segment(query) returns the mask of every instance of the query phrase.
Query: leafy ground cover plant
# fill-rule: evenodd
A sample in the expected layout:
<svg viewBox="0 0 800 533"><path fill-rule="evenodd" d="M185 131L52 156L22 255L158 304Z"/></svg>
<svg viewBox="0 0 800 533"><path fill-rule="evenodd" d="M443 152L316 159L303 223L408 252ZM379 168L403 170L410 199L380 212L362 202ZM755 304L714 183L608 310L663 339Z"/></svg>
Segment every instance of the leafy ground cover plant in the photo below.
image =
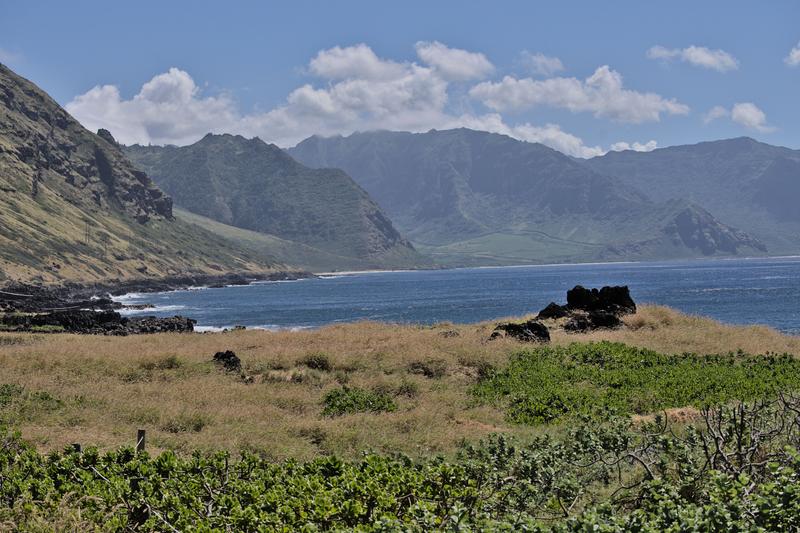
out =
<svg viewBox="0 0 800 533"><path fill-rule="evenodd" d="M748 400L800 387L800 361L789 355L750 356L743 354L700 356L694 354L668 355L624 344L605 342L573 344L563 347L544 347L520 351L512 357L507 367L482 379L473 392L480 401L504 403L509 420L526 424L540 424L554 422L571 416L609 413L626 414L648 414L662 409L689 406L700 407L722 403L736 398Z"/></svg>
<svg viewBox="0 0 800 533"><path fill-rule="evenodd" d="M324 407L323 412L323 416L337 416L362 412L374 412L374 413L395 411L397 407L391 395L382 391L377 391L358 388L351 388L347 386L332 390L323 397L323 403Z"/></svg>
<svg viewBox="0 0 800 533"><path fill-rule="evenodd" d="M800 443L800 399L782 394L778 399L703 410L697 423L684 428L671 427L663 417L637 426L627 418L601 422L586 418L560 439L544 437L520 447L502 435L465 449L456 458L413 461L405 457L368 454L356 461L343 461L331 455L306 462L289 461L278 463L248 453L234 460L228 453L178 455L170 451L154 457L128 449L102 454L93 449L43 455L8 432L0 441L0 528L27 530L68 528L139 531L229 530L242 531L351 529L366 531L422 530L639 531L792 531L800 527L800 457L795 451Z"/></svg>

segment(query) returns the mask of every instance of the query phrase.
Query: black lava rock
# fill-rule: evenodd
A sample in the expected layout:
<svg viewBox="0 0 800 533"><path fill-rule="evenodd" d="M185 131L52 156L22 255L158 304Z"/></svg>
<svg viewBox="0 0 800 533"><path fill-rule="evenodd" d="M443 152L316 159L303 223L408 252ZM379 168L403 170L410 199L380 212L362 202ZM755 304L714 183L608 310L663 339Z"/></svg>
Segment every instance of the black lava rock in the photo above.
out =
<svg viewBox="0 0 800 533"><path fill-rule="evenodd" d="M636 313L636 305L630 295L628 286L605 286L600 289L588 289L578 285L567 292L567 308L571 310L592 311L603 311L620 315Z"/></svg>
<svg viewBox="0 0 800 533"><path fill-rule="evenodd" d="M564 326L565 330L572 333L579 333L601 329L616 329L622 326L622 322L618 316L612 313L603 311L594 311L587 313L574 313Z"/></svg>
<svg viewBox="0 0 800 533"><path fill-rule="evenodd" d="M535 320L530 320L524 323L508 323L498 324L495 328L490 338L493 339L505 336L509 336L523 342L534 342L547 343L551 340L548 328L542 323Z"/></svg>
<svg viewBox="0 0 800 533"><path fill-rule="evenodd" d="M223 352L217 352L213 357L214 362L220 364L226 371L233 372L237 372L241 371L241 361L232 350L227 350Z"/></svg>
<svg viewBox="0 0 800 533"><path fill-rule="evenodd" d="M554 302L552 302L545 307L545 308L541 310L537 316L537 319L541 320L544 319L557 319L565 317L569 314L567 309L563 306L559 305Z"/></svg>

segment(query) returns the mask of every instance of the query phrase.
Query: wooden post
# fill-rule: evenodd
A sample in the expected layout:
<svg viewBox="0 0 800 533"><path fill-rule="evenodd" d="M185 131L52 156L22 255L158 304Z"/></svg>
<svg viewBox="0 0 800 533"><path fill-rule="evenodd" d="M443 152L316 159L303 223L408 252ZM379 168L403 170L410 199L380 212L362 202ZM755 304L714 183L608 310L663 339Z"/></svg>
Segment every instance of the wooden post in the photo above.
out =
<svg viewBox="0 0 800 533"><path fill-rule="evenodd" d="M145 445L146 433L144 429L140 429L137 431L137 435L136 452L143 452L145 449Z"/></svg>
<svg viewBox="0 0 800 533"><path fill-rule="evenodd" d="M73 450L77 453L81 453L82 452L82 448L80 443L73 443L72 446Z"/></svg>

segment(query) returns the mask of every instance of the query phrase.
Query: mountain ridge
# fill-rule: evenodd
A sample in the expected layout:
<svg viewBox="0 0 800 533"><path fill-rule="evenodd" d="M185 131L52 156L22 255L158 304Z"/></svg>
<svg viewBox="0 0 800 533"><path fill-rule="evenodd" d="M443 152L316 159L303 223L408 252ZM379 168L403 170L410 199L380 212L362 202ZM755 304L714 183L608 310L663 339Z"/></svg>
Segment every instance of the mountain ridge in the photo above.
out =
<svg viewBox="0 0 800 533"><path fill-rule="evenodd" d="M462 128L422 133L378 131L326 138L315 135L287 151L310 166L341 167L367 190L420 249L441 258L450 255L453 261L475 263L468 255L478 256L491 249L497 253L482 258L488 263L568 261L635 258L672 258L737 253L740 248L763 254L763 245L744 233L719 223L703 206L692 205L692 213L680 224L677 219L687 206L664 202L656 203L638 189L610 176L593 170L559 152L538 143L528 143L503 135ZM704 238L691 238L675 229L688 227Z"/></svg>
<svg viewBox="0 0 800 533"><path fill-rule="evenodd" d="M196 143L184 147L171 146L159 147L134 145L125 148L126 153L138 165L145 170L185 209L224 224L262 233L293 241L341 256L347 256L370 265L379 264L390 256L400 261L395 266L410 266L426 264L367 193L340 169L311 169L298 162L283 150L258 138L247 139L239 135L223 134L208 134Z"/></svg>
<svg viewBox="0 0 800 533"><path fill-rule="evenodd" d="M616 152L584 161L584 165L599 173L616 176L631 186L645 188L657 202L680 196L687 197L703 206L722 222L743 229L766 244L772 253L798 253L800 247L800 151L766 144L748 137L738 137L694 144L667 147L647 152Z"/></svg>

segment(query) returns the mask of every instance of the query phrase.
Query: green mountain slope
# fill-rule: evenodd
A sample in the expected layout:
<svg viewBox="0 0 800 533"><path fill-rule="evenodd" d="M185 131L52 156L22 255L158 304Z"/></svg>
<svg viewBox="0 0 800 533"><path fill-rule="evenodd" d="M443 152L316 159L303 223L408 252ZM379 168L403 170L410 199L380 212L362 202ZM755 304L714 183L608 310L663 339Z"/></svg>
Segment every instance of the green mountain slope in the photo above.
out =
<svg viewBox="0 0 800 533"><path fill-rule="evenodd" d="M419 254L411 248L398 247L372 261L339 255L293 241L289 241L272 235L228 225L180 208L174 208L174 214L178 220L195 225L224 239L244 249L257 253L264 259L301 268L313 272L377 269L389 269L399 265L408 265L419 264Z"/></svg>
<svg viewBox="0 0 800 533"><path fill-rule="evenodd" d="M447 264L506 264L534 262L674 258L722 254L763 253L763 245L745 234L719 223L700 206L686 201L655 203L636 189L612 177L602 175L543 145L523 142L501 135L462 129L424 133L382 132L357 133L347 137L311 137L288 151L310 167L341 167L369 192L420 250Z"/></svg>
<svg viewBox="0 0 800 533"><path fill-rule="evenodd" d="M629 151L614 152L583 162L585 166L597 172L615 176L630 186L647 190L649 195L656 200L684 197L701 204L723 222L743 229L767 245L771 253L800 253L800 151L764 144L749 138L731 139L665 148L643 153Z"/></svg>
<svg viewBox="0 0 800 533"><path fill-rule="evenodd" d="M220 274L232 272L264 272L280 267L262 259L258 254L242 250L219 236L172 218L172 201L143 173L133 167L107 131L98 136L85 129L43 91L0 64L0 280L87 281L192 274Z"/></svg>
<svg viewBox="0 0 800 533"><path fill-rule="evenodd" d="M412 266L425 264L426 260L417 254L368 195L344 171L333 169L311 169L297 162L277 146L267 144L257 138L248 140L240 136L210 134L193 145L181 147L132 146L125 149L130 158L150 175L182 208L224 224L272 235L309 246L330 254L367 265Z"/></svg>

